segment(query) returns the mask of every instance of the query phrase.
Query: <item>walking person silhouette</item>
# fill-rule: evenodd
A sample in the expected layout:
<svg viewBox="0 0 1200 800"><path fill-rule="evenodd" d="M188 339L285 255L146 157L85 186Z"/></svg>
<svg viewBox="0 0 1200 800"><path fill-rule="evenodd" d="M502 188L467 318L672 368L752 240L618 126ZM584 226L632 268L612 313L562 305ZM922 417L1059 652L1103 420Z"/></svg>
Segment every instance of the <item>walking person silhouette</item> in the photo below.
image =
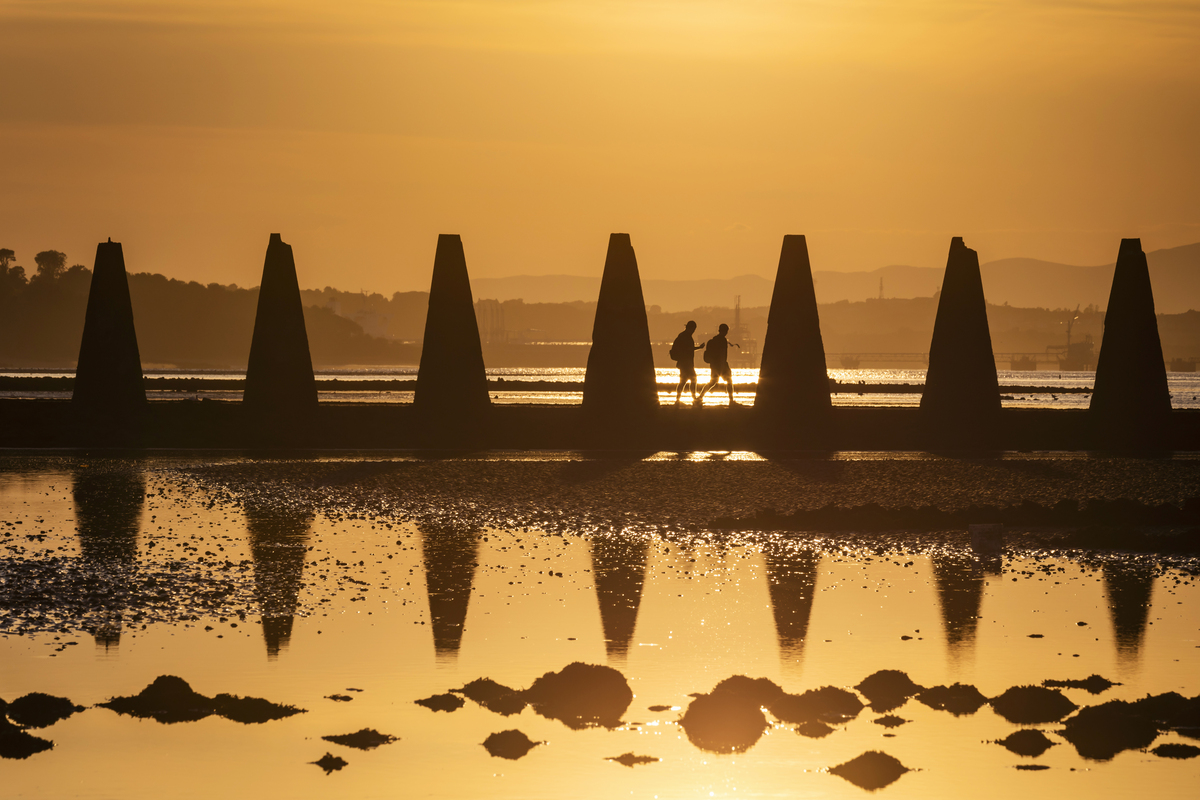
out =
<svg viewBox="0 0 1200 800"><path fill-rule="evenodd" d="M718 334L708 341L705 346L704 359L711 366L711 378L709 382L699 393L698 402L702 402L704 395L717 384L723 377L727 384L730 405L737 405L734 399L734 388L731 369L728 362L728 348L730 344L740 349L740 345L728 342L726 338L729 328L727 324L722 323L719 327Z"/></svg>
<svg viewBox="0 0 1200 800"><path fill-rule="evenodd" d="M670 357L676 362L680 372L680 379L677 388L675 405L681 405L681 394L685 386L690 385L693 404L697 401L697 388L698 380L694 362L694 351L704 346L695 344L693 337L697 324L694 320L686 323L685 330L676 337L670 351Z"/></svg>

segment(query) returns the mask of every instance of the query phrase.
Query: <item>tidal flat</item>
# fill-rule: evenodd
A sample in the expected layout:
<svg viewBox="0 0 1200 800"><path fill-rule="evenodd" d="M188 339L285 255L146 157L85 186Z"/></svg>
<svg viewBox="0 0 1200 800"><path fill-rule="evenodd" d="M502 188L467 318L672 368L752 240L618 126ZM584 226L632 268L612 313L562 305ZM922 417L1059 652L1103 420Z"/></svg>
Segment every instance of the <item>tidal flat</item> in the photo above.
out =
<svg viewBox="0 0 1200 800"><path fill-rule="evenodd" d="M1003 453L981 456L862 452L770 457L750 452L546 452L119 455L44 451L0 455L0 779L13 797L240 797L267 792L287 797L860 797L873 790L889 797L1134 796L1191 797L1200 774L1200 518L1200 458L1186 454L1154 459L1079 453ZM972 545L975 523L999 537Z"/></svg>

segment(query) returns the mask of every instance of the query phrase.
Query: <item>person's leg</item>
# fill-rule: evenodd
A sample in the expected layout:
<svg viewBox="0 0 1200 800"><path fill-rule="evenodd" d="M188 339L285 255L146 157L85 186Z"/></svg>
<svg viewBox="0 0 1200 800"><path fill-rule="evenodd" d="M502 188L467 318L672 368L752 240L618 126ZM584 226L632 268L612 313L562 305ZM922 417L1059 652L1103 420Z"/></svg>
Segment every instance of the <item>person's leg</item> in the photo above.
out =
<svg viewBox="0 0 1200 800"><path fill-rule="evenodd" d="M682 391L686 384L687 378L682 369L681 371L680 376L680 381L677 387L676 400L677 405L681 400L681 395Z"/></svg>
<svg viewBox="0 0 1200 800"><path fill-rule="evenodd" d="M720 378L720 374L718 370L713 370L710 380L700 392L698 399L702 400L705 394L717 384Z"/></svg>
<svg viewBox="0 0 1200 800"><path fill-rule="evenodd" d="M727 366L725 373L725 377L727 384L730 405L734 405L734 386L731 369Z"/></svg>

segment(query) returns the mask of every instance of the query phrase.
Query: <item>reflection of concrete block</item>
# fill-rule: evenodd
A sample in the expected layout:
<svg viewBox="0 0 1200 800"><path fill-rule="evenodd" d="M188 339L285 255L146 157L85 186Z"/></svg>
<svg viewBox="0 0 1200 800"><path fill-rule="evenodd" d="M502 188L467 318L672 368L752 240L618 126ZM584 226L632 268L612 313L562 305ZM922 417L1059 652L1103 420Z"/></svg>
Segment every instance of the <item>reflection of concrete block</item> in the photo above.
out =
<svg viewBox="0 0 1200 800"><path fill-rule="evenodd" d="M647 413L658 407L657 388L645 306L636 257L628 234L614 233L610 238L598 301L584 384L583 405L590 410L618 414Z"/></svg>
<svg viewBox="0 0 1200 800"><path fill-rule="evenodd" d="M121 243L109 241L98 244L88 300L72 400L81 407L108 412L132 411L145 406L146 396L126 271Z"/></svg>
<svg viewBox="0 0 1200 800"><path fill-rule="evenodd" d="M762 351L758 386L754 403L760 414L788 415L800 421L825 412L831 408L829 384L810 262L805 237L801 235L788 235L784 238Z"/></svg>
<svg viewBox="0 0 1200 800"><path fill-rule="evenodd" d="M248 362L243 402L257 412L271 414L287 414L313 410L317 405L317 394L303 314L303 307L291 245L283 243L280 234L272 233L267 250L259 295L253 335Z"/></svg>
<svg viewBox="0 0 1200 800"><path fill-rule="evenodd" d="M1147 262L1139 239L1122 239L1104 323L1104 330L1090 405L1090 415L1112 426L1140 428L1162 422L1170 413L1171 405Z"/></svg>
<svg viewBox="0 0 1200 800"><path fill-rule="evenodd" d="M978 553L996 553L1002 551L1004 546L1004 528L1002 524L994 523L990 524L972 524L968 526L972 548Z"/></svg>
<svg viewBox="0 0 1200 800"><path fill-rule="evenodd" d="M982 420L997 414L1002 407L977 253L966 247L961 237L954 237L951 244L930 347L927 375L920 408L935 424Z"/></svg>
<svg viewBox="0 0 1200 800"><path fill-rule="evenodd" d="M429 303L414 401L415 407L434 412L486 408L490 403L487 388L487 381L478 327L462 242L459 235L441 234L438 239L429 298Z"/></svg>

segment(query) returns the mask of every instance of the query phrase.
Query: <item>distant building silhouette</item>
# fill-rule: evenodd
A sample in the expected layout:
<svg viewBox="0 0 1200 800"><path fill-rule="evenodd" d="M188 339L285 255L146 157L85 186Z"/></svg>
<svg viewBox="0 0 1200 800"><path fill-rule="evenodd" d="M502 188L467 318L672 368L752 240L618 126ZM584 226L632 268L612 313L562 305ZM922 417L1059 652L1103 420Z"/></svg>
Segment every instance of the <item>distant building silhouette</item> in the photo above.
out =
<svg viewBox="0 0 1200 800"><path fill-rule="evenodd" d="M259 606L268 659L275 660L289 645L300 592L303 587L303 573L311 520L308 514L289 511L282 508L246 507L246 518L251 554L254 565L255 595Z"/></svg>
<svg viewBox="0 0 1200 800"><path fill-rule="evenodd" d="M758 385L754 404L759 413L781 421L793 422L818 421L825 418L832 405L811 267L805 237L801 235L788 235L784 237L762 352Z"/></svg>
<svg viewBox="0 0 1200 800"><path fill-rule="evenodd" d="M85 627L93 634L96 644L106 649L115 648L119 645L123 623L124 607L120 597L126 594L138 568L138 534L145 497L145 480L139 469L124 470L113 467L81 466L74 471L72 491L81 562L107 584L109 590L96 593L105 597L104 606L96 609L96 615Z"/></svg>
<svg viewBox="0 0 1200 800"><path fill-rule="evenodd" d="M599 536L592 539L592 561L597 595L609 662L627 658L634 636L643 590L649 544L642 540Z"/></svg>
<svg viewBox="0 0 1200 800"><path fill-rule="evenodd" d="M1170 413L1171 405L1147 262L1139 239L1122 239L1115 269L1111 293L1104 323L1104 330L1090 405L1090 414L1110 437L1127 439L1132 443L1164 425Z"/></svg>
<svg viewBox="0 0 1200 800"><path fill-rule="evenodd" d="M272 233L266 254L242 401L257 414L288 417L313 411L317 405L317 393L292 247L283 242L279 233Z"/></svg>
<svg viewBox="0 0 1200 800"><path fill-rule="evenodd" d="M980 423L995 419L1001 407L998 379L993 353L977 253L965 246L961 237L953 237L951 244L930 347L927 375L920 405L925 418L937 427L958 422Z"/></svg>
<svg viewBox="0 0 1200 800"><path fill-rule="evenodd" d="M636 257L628 234L614 233L610 237L598 300L584 384L582 405L588 410L619 415L648 414L658 407L657 384L647 318Z"/></svg>
<svg viewBox="0 0 1200 800"><path fill-rule="evenodd" d="M437 527L420 526L421 542L435 652L437 660L451 660L457 657L462 642L478 557L482 531L473 528Z"/></svg>
<svg viewBox="0 0 1200 800"><path fill-rule="evenodd" d="M110 241L98 243L74 385L73 400L79 407L95 411L111 413L130 413L145 407L146 396L126 271L121 244Z"/></svg>
<svg viewBox="0 0 1200 800"><path fill-rule="evenodd" d="M462 243L459 235L441 234L438 239L430 291L428 310L414 400L415 407L433 412L458 412L487 408L490 402L478 326Z"/></svg>

